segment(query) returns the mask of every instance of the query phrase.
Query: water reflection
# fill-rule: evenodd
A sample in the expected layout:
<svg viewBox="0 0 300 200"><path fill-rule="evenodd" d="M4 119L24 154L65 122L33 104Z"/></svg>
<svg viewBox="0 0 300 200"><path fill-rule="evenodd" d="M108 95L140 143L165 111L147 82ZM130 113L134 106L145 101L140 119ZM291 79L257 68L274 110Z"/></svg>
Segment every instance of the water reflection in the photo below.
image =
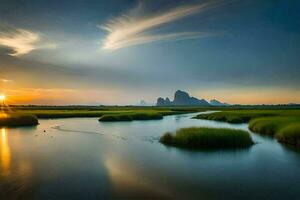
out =
<svg viewBox="0 0 300 200"><path fill-rule="evenodd" d="M113 193L114 198L128 198L126 197L135 198L147 197L150 198L170 198L172 197L170 193L167 189L160 186L152 182L145 178L145 173L139 172L139 170L135 168L128 163L122 159L116 159L115 157L109 156L104 161L105 166L108 172L108 174L112 183L114 194Z"/></svg>
<svg viewBox="0 0 300 200"><path fill-rule="evenodd" d="M10 147L8 141L8 137L7 132L5 128L2 128L1 131L1 149L0 147L1 153L1 169L2 175L6 176L10 174L11 158L11 154Z"/></svg>
<svg viewBox="0 0 300 200"><path fill-rule="evenodd" d="M0 199L30 199L31 195L32 187L32 183L33 179L32 178L33 172L31 163L28 159L27 155L22 151L23 143L19 141L20 135L15 133L15 135L8 131L9 129L5 128L1 128L0 131L0 192Z"/></svg>
<svg viewBox="0 0 300 200"><path fill-rule="evenodd" d="M272 139L251 133L254 140L257 144L248 149L241 150L203 151L193 151L171 147L167 147L159 143L158 139L164 132L171 131L184 127L197 126L231 128L248 130L247 124L230 124L204 120L191 119L194 114L175 116L166 116L163 120L145 121L138 121L127 123L99 123L96 118L79 118L48 120L40 120L40 125L34 128L26 128L0 129L0 200L5 199L245 199L282 199L286 198L295 199L299 198L300 176L300 160L299 153L285 148ZM73 132L77 134L69 134Z"/></svg>

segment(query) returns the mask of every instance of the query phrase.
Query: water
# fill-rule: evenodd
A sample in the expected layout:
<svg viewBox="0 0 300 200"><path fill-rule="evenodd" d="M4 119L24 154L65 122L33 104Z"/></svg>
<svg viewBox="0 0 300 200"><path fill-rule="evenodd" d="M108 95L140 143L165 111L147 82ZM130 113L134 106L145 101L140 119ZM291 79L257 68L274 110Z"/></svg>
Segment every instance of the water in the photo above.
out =
<svg viewBox="0 0 300 200"><path fill-rule="evenodd" d="M28 128L0 129L0 199L118 199L131 198L164 199L256 199L299 199L300 193L300 153L282 146L272 139L252 134L254 141L259 143L246 150L235 150L200 152L190 151L164 146L158 142L158 138L166 131L173 131L177 128L195 126L224 127L248 130L246 124L235 125L204 120L190 119L196 114L185 114L187 115L166 116L163 120L149 121L99 123L96 118L80 118L45 120L40 120L40 125L34 128Z"/></svg>

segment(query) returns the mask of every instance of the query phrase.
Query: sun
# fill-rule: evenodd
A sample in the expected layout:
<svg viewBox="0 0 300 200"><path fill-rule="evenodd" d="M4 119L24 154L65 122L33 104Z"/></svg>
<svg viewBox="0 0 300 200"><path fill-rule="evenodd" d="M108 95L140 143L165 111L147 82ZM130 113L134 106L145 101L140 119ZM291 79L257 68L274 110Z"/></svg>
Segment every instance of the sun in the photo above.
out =
<svg viewBox="0 0 300 200"><path fill-rule="evenodd" d="M0 95L0 101L4 101L6 98L6 96L4 95Z"/></svg>

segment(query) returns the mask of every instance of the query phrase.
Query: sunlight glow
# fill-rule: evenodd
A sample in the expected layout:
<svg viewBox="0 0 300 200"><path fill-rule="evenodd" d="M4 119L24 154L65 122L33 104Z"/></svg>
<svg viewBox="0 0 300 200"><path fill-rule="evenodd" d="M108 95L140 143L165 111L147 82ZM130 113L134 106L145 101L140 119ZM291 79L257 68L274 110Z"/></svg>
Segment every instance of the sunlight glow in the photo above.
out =
<svg viewBox="0 0 300 200"><path fill-rule="evenodd" d="M10 148L9 146L7 133L5 128L2 128L1 130L0 145L1 143L0 153L1 151L0 156L1 164L0 166L2 170L2 174L5 175L9 175L10 171L11 159L11 155Z"/></svg>
<svg viewBox="0 0 300 200"><path fill-rule="evenodd" d="M0 95L0 101L4 101L6 98L6 96L4 95Z"/></svg>

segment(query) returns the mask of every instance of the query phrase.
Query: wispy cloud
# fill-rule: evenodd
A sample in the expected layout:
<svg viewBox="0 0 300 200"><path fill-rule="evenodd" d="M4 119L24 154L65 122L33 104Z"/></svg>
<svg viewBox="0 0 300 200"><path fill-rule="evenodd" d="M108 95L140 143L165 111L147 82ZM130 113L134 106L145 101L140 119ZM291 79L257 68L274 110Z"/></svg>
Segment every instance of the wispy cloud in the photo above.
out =
<svg viewBox="0 0 300 200"><path fill-rule="evenodd" d="M7 79L0 79L0 81L5 83L12 82L13 82L13 80Z"/></svg>
<svg viewBox="0 0 300 200"><path fill-rule="evenodd" d="M16 29L4 30L0 30L0 46L4 46L12 49L14 53L9 53L9 55L14 56L19 56L30 53L32 51L38 49L53 49L57 47L57 45L55 44L47 43L43 43L39 34L28 30L18 28Z"/></svg>
<svg viewBox="0 0 300 200"><path fill-rule="evenodd" d="M197 38L202 37L206 37L212 34L209 33L201 32L185 32L175 33L159 34L157 35L149 33L151 31L156 28L175 21L188 16L200 13L211 7L216 5L216 1L212 1L204 3L193 5L182 6L174 8L165 12L150 16L142 16L124 15L120 17L109 20L106 24L99 27L108 32L108 34L104 40L102 48L108 50L114 50L135 45L143 44L151 42L167 40L180 40Z"/></svg>

